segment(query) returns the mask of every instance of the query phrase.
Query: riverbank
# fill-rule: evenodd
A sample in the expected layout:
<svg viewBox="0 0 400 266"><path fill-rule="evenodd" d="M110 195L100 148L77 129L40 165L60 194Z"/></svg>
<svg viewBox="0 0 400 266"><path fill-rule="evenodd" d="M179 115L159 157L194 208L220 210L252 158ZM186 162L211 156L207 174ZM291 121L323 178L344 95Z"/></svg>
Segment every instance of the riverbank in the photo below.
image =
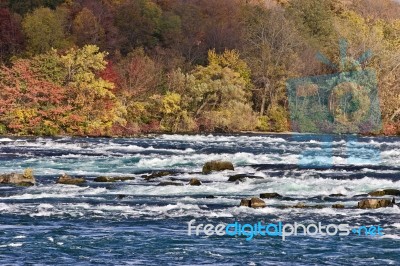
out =
<svg viewBox="0 0 400 266"><path fill-rule="evenodd" d="M48 135L30 135L8 134L0 135L0 138L6 138L10 137L14 138L23 137L28 137L32 138L39 137L53 137L57 138L68 137L83 138L87 137L94 138L142 138L155 136L166 135L186 135L190 136L203 135L216 135L214 136L223 135L238 135L236 136L245 135L324 135L327 133L303 133L287 131L281 132L257 131L248 131L226 132L222 132L218 131L212 132L179 132L175 133L169 132L156 131L154 132L150 132L133 134L129 135L92 135L82 135L66 134L50 136ZM371 134L349 134L364 137L395 137L399 135L383 134ZM347 134L337 134L333 133L327 135L334 135L338 136L345 135Z"/></svg>

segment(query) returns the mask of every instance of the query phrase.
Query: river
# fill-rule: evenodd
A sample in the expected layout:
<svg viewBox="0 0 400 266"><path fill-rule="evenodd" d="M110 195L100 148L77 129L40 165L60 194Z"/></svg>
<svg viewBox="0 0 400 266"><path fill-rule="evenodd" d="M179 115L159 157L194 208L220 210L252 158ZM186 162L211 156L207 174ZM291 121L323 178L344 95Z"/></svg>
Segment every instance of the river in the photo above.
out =
<svg viewBox="0 0 400 266"><path fill-rule="evenodd" d="M38 184L32 187L0 186L0 265L20 265L28 263L38 265L400 265L400 206L370 210L353 208L370 191L387 188L400 189L400 137L374 137L299 135L243 135L157 135L140 138L20 138L6 137L0 138L0 173L21 172L28 167L33 169ZM188 222L194 219L196 224L212 224L240 222L253 224L259 221L267 222L345 224L356 226L380 225L384 230L384 236L359 235L339 236L290 236L284 241L278 236L258 236L249 241L243 236L224 236L188 235ZM285 197L278 199L265 199L267 207L258 209L238 206L242 198L258 196L266 192L276 192ZM203 164L211 160L226 160L233 163L235 170L201 174ZM87 178L87 183L79 186L55 184L56 179L63 173ZM109 183L97 183L92 180L99 176L132 176L134 180ZM146 181L141 175L158 170L169 170L177 173ZM260 177L256 179L246 179L241 182L226 182L232 174L248 174ZM159 182L172 180L183 186L158 186ZM186 185L192 177L202 180L202 186ZM300 202L317 208L293 208ZM337 210L331 207L335 203L342 203L346 208ZM344 194L333 198L332 194Z"/></svg>

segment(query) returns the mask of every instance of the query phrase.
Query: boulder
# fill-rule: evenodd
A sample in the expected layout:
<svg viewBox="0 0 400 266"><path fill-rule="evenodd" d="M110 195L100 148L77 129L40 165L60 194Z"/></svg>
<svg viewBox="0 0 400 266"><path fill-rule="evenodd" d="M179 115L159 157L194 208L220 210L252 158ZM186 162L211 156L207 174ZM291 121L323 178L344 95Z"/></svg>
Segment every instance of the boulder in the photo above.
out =
<svg viewBox="0 0 400 266"><path fill-rule="evenodd" d="M305 203L301 202L298 203L292 207L296 208L305 208L306 207Z"/></svg>
<svg viewBox="0 0 400 266"><path fill-rule="evenodd" d="M198 186L202 185L202 183L199 179L195 178L193 178L189 181L189 185L194 186Z"/></svg>
<svg viewBox="0 0 400 266"><path fill-rule="evenodd" d="M167 181L165 182L161 182L156 186L183 186L183 185L182 183Z"/></svg>
<svg viewBox="0 0 400 266"><path fill-rule="evenodd" d="M394 189L383 189L385 190L374 191L367 194L374 197L387 196L385 195L396 196L400 196L400 190Z"/></svg>
<svg viewBox="0 0 400 266"><path fill-rule="evenodd" d="M166 176L170 175L174 175L176 173L169 171L155 171L148 175L142 175L142 178L146 179L148 181L152 179L153 179Z"/></svg>
<svg viewBox="0 0 400 266"><path fill-rule="evenodd" d="M260 198L263 198L261 199L265 198L269 199L274 198L281 198L283 197L279 194L274 192L270 193L262 193L260 194Z"/></svg>
<svg viewBox="0 0 400 266"><path fill-rule="evenodd" d="M254 176L243 174L238 174L236 175L230 176L228 180L228 182L234 182L238 181L240 182L244 182L246 178L253 179L263 179L263 177L258 176Z"/></svg>
<svg viewBox="0 0 400 266"><path fill-rule="evenodd" d="M391 199L364 199L359 202L358 203L358 208L363 209L375 209L385 207L389 207L393 205L393 203Z"/></svg>
<svg viewBox="0 0 400 266"><path fill-rule="evenodd" d="M101 176L96 178L95 177L94 182L113 182L120 181L133 180L136 178L134 177L113 177Z"/></svg>
<svg viewBox="0 0 400 266"><path fill-rule="evenodd" d="M59 177L59 179L55 182L58 184L75 185L77 185L85 183L87 181L83 178L79 178L68 176L67 174L63 174L63 175Z"/></svg>
<svg viewBox="0 0 400 266"><path fill-rule="evenodd" d="M31 169L26 169L23 174L12 173L8 174L4 174L0 175L0 184L13 184L21 186L33 186L36 182L35 178Z"/></svg>
<svg viewBox="0 0 400 266"><path fill-rule="evenodd" d="M345 208L346 207L342 204L334 204L333 203L332 208L341 209Z"/></svg>
<svg viewBox="0 0 400 266"><path fill-rule="evenodd" d="M266 205L264 201L259 198L253 197L255 198L247 199L242 199L240 203L240 206L242 206L254 208L262 208L266 207Z"/></svg>
<svg viewBox="0 0 400 266"><path fill-rule="evenodd" d="M205 163L202 169L202 173L204 174L208 174L212 172L213 171L219 171L230 170L234 170L234 167L232 163L227 161L211 161Z"/></svg>
<svg viewBox="0 0 400 266"><path fill-rule="evenodd" d="M262 208L266 207L266 205L264 201L259 198L251 198L250 203L250 207L255 208Z"/></svg>

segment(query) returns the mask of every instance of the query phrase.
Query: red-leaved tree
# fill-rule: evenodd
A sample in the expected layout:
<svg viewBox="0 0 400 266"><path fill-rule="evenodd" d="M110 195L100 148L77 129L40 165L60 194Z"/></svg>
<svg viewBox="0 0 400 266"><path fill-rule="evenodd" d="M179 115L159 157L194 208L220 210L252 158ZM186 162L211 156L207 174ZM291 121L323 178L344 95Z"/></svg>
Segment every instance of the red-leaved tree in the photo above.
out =
<svg viewBox="0 0 400 266"><path fill-rule="evenodd" d="M52 135L60 134L64 132L66 128L72 126L74 119L79 121L80 119L76 117L71 117L69 111L73 108L66 102L66 91L61 87L40 78L32 71L29 60L16 60L11 68L3 66L0 70L0 129L9 133L18 134L29 134Z"/></svg>

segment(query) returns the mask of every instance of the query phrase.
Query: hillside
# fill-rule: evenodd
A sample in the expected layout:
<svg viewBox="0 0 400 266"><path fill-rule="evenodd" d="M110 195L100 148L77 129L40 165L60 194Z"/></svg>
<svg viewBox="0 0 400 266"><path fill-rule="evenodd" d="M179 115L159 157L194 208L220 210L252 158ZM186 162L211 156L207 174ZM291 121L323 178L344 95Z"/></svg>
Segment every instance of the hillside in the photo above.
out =
<svg viewBox="0 0 400 266"><path fill-rule="evenodd" d="M0 1L0 135L131 135L150 132L215 132L258 131L280 132L294 130L287 90L288 79L355 71L374 70L377 74L380 110L383 123L382 129L373 133L398 134L400 129L400 4L390 0L294 0L290 1L224 0L67 0ZM323 106L311 117L296 118L310 131L319 132L326 119L343 132L355 132L343 124L331 106ZM339 44L340 39L348 40L347 56L341 60ZM339 68L334 69L316 58L318 52ZM369 50L372 56L361 62L354 61Z"/></svg>

